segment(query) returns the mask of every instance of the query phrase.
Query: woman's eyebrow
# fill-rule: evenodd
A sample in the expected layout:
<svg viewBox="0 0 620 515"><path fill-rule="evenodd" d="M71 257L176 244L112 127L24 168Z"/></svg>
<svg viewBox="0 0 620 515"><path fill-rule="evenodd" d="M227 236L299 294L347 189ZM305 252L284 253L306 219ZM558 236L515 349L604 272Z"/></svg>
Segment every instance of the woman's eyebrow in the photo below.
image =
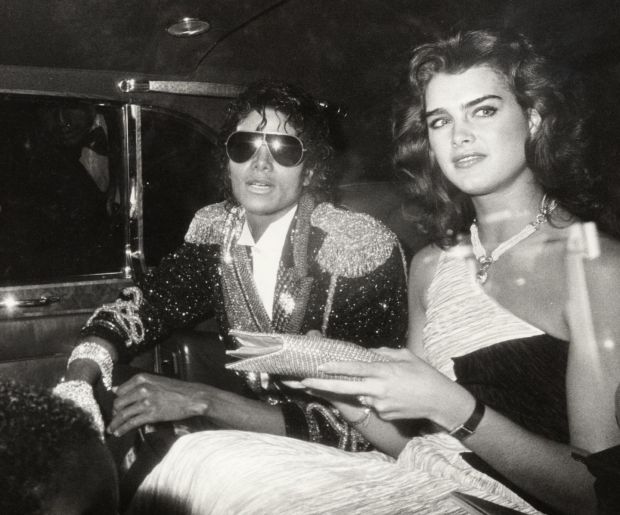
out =
<svg viewBox="0 0 620 515"><path fill-rule="evenodd" d="M489 99L495 99L502 100L501 96L493 94L488 94L490 95L485 95L472 100L465 103L462 107L463 109L467 109L472 107L476 105ZM440 107L424 113L424 117L425 119L432 116L437 114L446 112L446 110Z"/></svg>
<svg viewBox="0 0 620 515"><path fill-rule="evenodd" d="M474 106L489 99L495 99L502 100L502 97L498 95L493 94L489 94L472 100L464 104L462 107L466 109Z"/></svg>

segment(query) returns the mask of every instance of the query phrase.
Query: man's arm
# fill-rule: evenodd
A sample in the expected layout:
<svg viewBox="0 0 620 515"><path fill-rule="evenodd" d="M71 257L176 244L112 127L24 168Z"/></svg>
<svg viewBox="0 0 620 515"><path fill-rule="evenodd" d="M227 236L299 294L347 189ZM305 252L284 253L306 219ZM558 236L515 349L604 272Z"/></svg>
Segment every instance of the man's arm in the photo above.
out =
<svg viewBox="0 0 620 515"><path fill-rule="evenodd" d="M81 332L81 341L90 341L94 336L105 340L113 347L117 359L124 361L159 342L175 329L190 327L212 315L214 311L214 300L219 294L219 284L216 279L217 275L217 256L215 247L184 243L178 250L164 258L159 267L145 278L140 285L125 289L117 301L101 306L88 321Z"/></svg>

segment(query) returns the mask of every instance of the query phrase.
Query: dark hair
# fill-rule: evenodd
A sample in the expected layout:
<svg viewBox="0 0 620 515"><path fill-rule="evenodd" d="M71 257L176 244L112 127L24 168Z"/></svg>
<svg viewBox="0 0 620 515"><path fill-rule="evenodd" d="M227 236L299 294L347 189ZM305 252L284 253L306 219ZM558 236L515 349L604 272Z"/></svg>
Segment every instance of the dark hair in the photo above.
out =
<svg viewBox="0 0 620 515"><path fill-rule="evenodd" d="M271 108L285 116L287 124L293 127L307 150L304 160L304 170L313 172L310 184L304 189L320 201L331 200L333 193L334 174L331 165L333 153L327 116L322 107L306 92L300 86L272 81L258 81L247 86L244 92L229 104L224 122L221 128L218 143L218 150L220 165L220 181L221 191L226 200L234 204L239 204L233 196L228 167L229 161L225 151L225 142L229 135L236 130L237 125L254 110L262 115L265 124L265 109Z"/></svg>
<svg viewBox="0 0 620 515"><path fill-rule="evenodd" d="M413 178L412 190L417 201L422 204L427 215L424 225L431 240L444 248L454 244L459 233L467 232L474 216L473 206L469 197L454 186L446 179L430 156L427 128L424 118L426 88L436 73L458 74L476 66L487 66L500 73L522 109L536 108L541 117L540 128L526 141L525 150L527 163L543 190L570 213L586 221L593 220L598 222L601 229L612 233L618 231L614 216L609 209L611 204L601 185L603 178L599 169L592 165L593 152L587 126L589 115L584 99L584 89L572 75L570 86L568 73L554 66L534 49L533 45L522 35L506 31L475 30L459 33L433 43L424 44L416 48L410 62L405 88L395 104L393 124L394 150L394 163L397 169L406 173Z"/></svg>
<svg viewBox="0 0 620 515"><path fill-rule="evenodd" d="M81 469L95 465L84 462L92 456L83 451L91 445L103 446L87 414L68 401L62 399L39 387L12 382L0 382L0 483L2 487L0 498L0 513L7 514L33 515L45 512L45 504L67 488L64 484L68 478L77 479Z"/></svg>

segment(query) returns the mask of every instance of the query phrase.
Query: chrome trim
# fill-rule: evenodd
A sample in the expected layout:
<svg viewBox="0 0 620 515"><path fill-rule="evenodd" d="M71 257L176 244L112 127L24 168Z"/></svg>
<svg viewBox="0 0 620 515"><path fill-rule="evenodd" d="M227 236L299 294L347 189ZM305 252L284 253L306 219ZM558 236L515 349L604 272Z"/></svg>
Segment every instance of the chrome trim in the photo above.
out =
<svg viewBox="0 0 620 515"><path fill-rule="evenodd" d="M117 83L118 90L124 93L147 92L169 93L173 94L186 95L205 96L223 98L235 98L244 90L244 86L239 85L189 81L162 81L131 79L123 79Z"/></svg>
<svg viewBox="0 0 620 515"><path fill-rule="evenodd" d="M21 299L19 300L11 298L10 297L0 301L0 308L5 308L9 309L16 308L23 308L38 307L47 306L54 303L58 303L61 299L59 296L49 295L42 295L37 298Z"/></svg>
<svg viewBox="0 0 620 515"><path fill-rule="evenodd" d="M142 209L143 205L142 174L141 107L134 104L128 104L123 107L124 144L123 157L127 171L125 192L126 220L127 218L124 275L128 279L140 279L146 271L143 249L143 220Z"/></svg>

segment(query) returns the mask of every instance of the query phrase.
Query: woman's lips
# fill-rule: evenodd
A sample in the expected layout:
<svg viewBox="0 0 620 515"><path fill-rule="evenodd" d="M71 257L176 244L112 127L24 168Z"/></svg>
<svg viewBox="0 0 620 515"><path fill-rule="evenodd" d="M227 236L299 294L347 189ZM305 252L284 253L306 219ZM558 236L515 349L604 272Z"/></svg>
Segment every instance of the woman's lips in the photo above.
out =
<svg viewBox="0 0 620 515"><path fill-rule="evenodd" d="M486 156L480 153L470 153L455 157L453 160L454 166L457 168L468 168L474 165L483 160Z"/></svg>

